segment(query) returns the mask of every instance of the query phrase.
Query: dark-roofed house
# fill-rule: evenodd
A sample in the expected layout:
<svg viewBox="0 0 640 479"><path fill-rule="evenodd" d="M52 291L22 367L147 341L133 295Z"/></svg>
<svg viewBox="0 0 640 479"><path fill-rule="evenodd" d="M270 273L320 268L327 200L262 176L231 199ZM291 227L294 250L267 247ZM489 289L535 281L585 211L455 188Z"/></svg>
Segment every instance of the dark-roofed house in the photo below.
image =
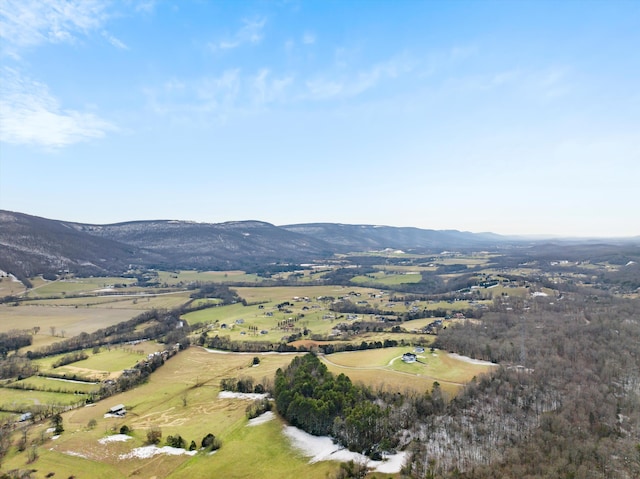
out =
<svg viewBox="0 0 640 479"><path fill-rule="evenodd" d="M417 358L416 354L409 352L403 354L402 359L405 363L412 363L417 361Z"/></svg>

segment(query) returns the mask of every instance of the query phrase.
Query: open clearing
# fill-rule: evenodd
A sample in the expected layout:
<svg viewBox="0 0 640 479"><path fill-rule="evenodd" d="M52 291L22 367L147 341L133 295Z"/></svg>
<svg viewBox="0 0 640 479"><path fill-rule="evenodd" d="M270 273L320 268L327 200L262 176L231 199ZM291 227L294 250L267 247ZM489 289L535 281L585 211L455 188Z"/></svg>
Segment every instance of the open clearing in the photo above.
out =
<svg viewBox="0 0 640 479"><path fill-rule="evenodd" d="M361 382L373 387L387 387L401 390L431 390L434 381L439 382L443 390L450 394L456 394L461 387L475 376L489 372L495 366L488 364L475 364L440 350L435 350L432 354L428 348L422 353L418 353L418 362L406 364L401 359L403 353L412 352L412 348L399 347L339 353L321 357L323 361L334 374L343 373L348 376L355 382Z"/></svg>

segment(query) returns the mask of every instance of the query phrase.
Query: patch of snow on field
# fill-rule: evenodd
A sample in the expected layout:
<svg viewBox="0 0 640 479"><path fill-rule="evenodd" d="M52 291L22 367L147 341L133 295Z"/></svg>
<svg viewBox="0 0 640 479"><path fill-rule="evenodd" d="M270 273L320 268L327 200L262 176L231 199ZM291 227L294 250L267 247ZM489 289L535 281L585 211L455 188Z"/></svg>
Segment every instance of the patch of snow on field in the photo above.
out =
<svg viewBox="0 0 640 479"><path fill-rule="evenodd" d="M130 439L131 439L131 437L127 435L123 434L117 434L109 436L99 439L98 442L103 445L110 442L124 442Z"/></svg>
<svg viewBox="0 0 640 479"><path fill-rule="evenodd" d="M330 437L325 436L321 437L312 435L292 426L286 426L284 429L284 434L292 442L294 447L298 449L305 455L311 457L309 462L313 463L324 460L329 460L348 461L357 458L351 455L361 456L355 453L352 453L341 446L334 443Z"/></svg>
<svg viewBox="0 0 640 479"><path fill-rule="evenodd" d="M295 448L299 450L305 455L311 458L309 463L313 463L326 460L345 462L351 461L363 463L377 472L394 474L400 472L406 457L406 453L402 452L392 455L386 456L387 460L383 461L374 461L363 455L358 453L352 452L341 446L334 443L330 437L326 436L320 437L309 434L293 426L286 426L283 430L284 435L290 440Z"/></svg>
<svg viewBox="0 0 640 479"><path fill-rule="evenodd" d="M531 295L535 297L547 297L548 295L547 293L541 292L532 292Z"/></svg>
<svg viewBox="0 0 640 479"><path fill-rule="evenodd" d="M497 364L487 361L474 359L466 356L459 355L454 353L450 353L449 356L453 358L467 363L479 365L482 365L497 366Z"/></svg>
<svg viewBox="0 0 640 479"><path fill-rule="evenodd" d="M221 391L218 396L221 399L241 399L256 400L265 398L269 395L265 394L251 393L243 393L228 391Z"/></svg>
<svg viewBox="0 0 640 479"><path fill-rule="evenodd" d="M63 454L71 456L78 457L86 459L88 459L88 457L87 456L77 452L73 451L63 451Z"/></svg>
<svg viewBox="0 0 640 479"><path fill-rule="evenodd" d="M403 451L392 455L385 456L387 460L383 461L371 461L371 463L376 465L375 470L376 472L394 474L400 472L406 460L407 452Z"/></svg>
<svg viewBox="0 0 640 479"><path fill-rule="evenodd" d="M195 455L198 451L188 451L184 449L167 446L161 447L151 445L149 446L145 446L133 449L131 452L119 456L119 460L136 458L139 459L147 459L159 454L174 455L187 455L191 456Z"/></svg>
<svg viewBox="0 0 640 479"><path fill-rule="evenodd" d="M95 382L92 382L75 380L62 378L45 377L45 379L59 381L71 383L80 384L88 384L95 385L99 383Z"/></svg>
<svg viewBox="0 0 640 479"><path fill-rule="evenodd" d="M250 420L249 419L248 426L255 426L269 421L275 418L274 412L270 411L266 411L266 412L259 416Z"/></svg>

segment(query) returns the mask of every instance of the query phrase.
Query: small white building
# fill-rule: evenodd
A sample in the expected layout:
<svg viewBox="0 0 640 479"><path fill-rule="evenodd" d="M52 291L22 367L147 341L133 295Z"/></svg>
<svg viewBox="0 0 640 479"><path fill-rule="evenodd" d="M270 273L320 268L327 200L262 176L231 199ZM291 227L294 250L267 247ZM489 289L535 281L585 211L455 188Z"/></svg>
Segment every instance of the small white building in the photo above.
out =
<svg viewBox="0 0 640 479"><path fill-rule="evenodd" d="M116 416L120 416L122 417L126 415L126 410L124 404L119 404L110 408L108 414Z"/></svg>

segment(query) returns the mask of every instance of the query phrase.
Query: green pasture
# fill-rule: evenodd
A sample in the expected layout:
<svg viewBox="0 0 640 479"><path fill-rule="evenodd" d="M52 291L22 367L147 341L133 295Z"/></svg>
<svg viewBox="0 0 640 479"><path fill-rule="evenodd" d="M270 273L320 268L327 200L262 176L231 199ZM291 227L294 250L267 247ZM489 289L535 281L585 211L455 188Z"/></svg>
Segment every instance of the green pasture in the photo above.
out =
<svg viewBox="0 0 640 479"><path fill-rule="evenodd" d="M86 296L70 298L42 299L29 300L28 305L47 306L63 306L81 308L116 309L146 310L153 309L169 309L180 306L189 301L190 292L183 291L164 293L156 293L127 291L120 294L107 294Z"/></svg>
<svg viewBox="0 0 640 479"><path fill-rule="evenodd" d="M234 478L248 478L252 477L273 478L299 477L324 479L338 469L337 463L328 462L319 462L309 465L309 458L304 457L292 448L288 440L282 433L284 423L277 418L264 424L248 427L245 421L241 420L229 431L224 440L223 446L215 455L208 457L201 457L197 456L187 462L168 477L173 478L196 477L207 477L215 470L215 477Z"/></svg>
<svg viewBox="0 0 640 479"><path fill-rule="evenodd" d="M75 404L83 401L84 396L80 395L64 393L41 391L22 390L7 388L0 388L0 409L14 411L27 411L31 406L46 405L59 405L63 406Z"/></svg>
<svg viewBox="0 0 640 479"><path fill-rule="evenodd" d="M218 397L220 380L224 378L252 377L255 383L272 381L276 370L285 367L295 355L291 354L252 354L213 352L200 348L192 347L171 359L149 377L148 381L136 388L101 401L90 407L82 407L63 413L64 432L57 440L50 440L38 448L40 457L30 466L45 474L54 471L56 476L123 478L142 474L146 477L168 478L208 477L215 471L216 477L240 478L257 477L267 479L297 476L313 479L324 479L336 471L339 465L332 462L320 462L312 465L293 448L282 434L283 422L278 418L258 426L248 427L245 410L250 401L239 399L222 399ZM362 382L373 387L386 387L401 390L430 390L437 379L445 393L453 394L462 384L450 381L464 377L461 370L453 374L447 370L456 367L446 353L440 353L427 361L441 361L440 370L433 366L433 371L439 374L436 378L428 376L421 370L403 370L397 359L408 347L329 355L323 359L333 373L346 373L355 382ZM198 444L210 431L222 440L222 448L213 455L199 453L193 457L157 455L151 458L119 460L119 456L143 445L147 429L157 427L162 430L163 445L169 435L181 435L189 445L192 439ZM132 429L132 439L126 442L99 444L98 440L119 431L124 424ZM13 448L2 466L10 469L26 467L26 452L19 453ZM124 418L105 418L104 414L115 404L124 404L128 412ZM31 438L39 437L49 423L31 426L29 434ZM464 363L468 374L480 374L476 366ZM261 358L258 367L251 366L254 356ZM92 419L97 425L92 429L87 428Z"/></svg>
<svg viewBox="0 0 640 479"><path fill-rule="evenodd" d="M263 354L257 367L252 367L252 358L257 355L212 353L199 348L190 348L168 361L150 377L148 382L135 389L104 400L91 407L82 407L63 414L64 433L56 441L49 441L40 448L41 457L33 466L44 472L53 471L63 477L84 472L92 477L129 477L144 472L144 477L166 478L207 477L215 470L216 477L252 477L271 478L290 477L291 470L304 477L322 479L337 468L336 463L320 463L308 466L308 459L298 455L282 434L283 423L277 418L270 422L248 428L245 410L250 401L239 399L222 399L218 397L220 380L224 378L251 376L257 381L271 380L277 368L286 366L294 355ZM181 435L189 444L193 439L199 446L203 436L210 432L222 440L222 448L212 456L201 452L194 457L157 455L151 458L118 460L118 456L143 445L149 427L160 427L164 442L168 435ZM133 438L125 443L98 444L98 440L115 432L126 423L133 431ZM109 408L120 403L125 404L129 413L123 418L103 418ZM12 468L25 463L26 453L18 454L14 453L3 465ZM86 426L94 418L97 426L91 430ZM93 474L91 467L100 461L99 471ZM32 435L36 438L40 431L35 427Z"/></svg>
<svg viewBox="0 0 640 479"><path fill-rule="evenodd" d="M139 361L146 358L147 354L142 350L136 352L136 346L125 347L107 350L102 348L100 352L96 354L88 353L90 357L72 364L73 366L90 370L116 372L133 367ZM62 370L66 366L62 366L56 370Z"/></svg>
<svg viewBox="0 0 640 479"><path fill-rule="evenodd" d="M234 340L279 341L285 336L291 335L294 331L293 329L279 329L277 323L304 315L291 324L293 328L308 329L314 334L326 334L338 323L329 319L321 319L325 315L332 314L326 309L326 305L315 301L306 302L302 301L293 301L292 296L287 295L265 303L245 306L240 303L210 308L185 314L181 317L191 324L200 323L209 324L209 336L217 335L228 336ZM284 298L289 298L292 305L287 307L290 312L278 311L276 305L284 300ZM261 334L261 331L268 331L268 334ZM261 290L270 288L255 288ZM279 291L280 296L284 294Z"/></svg>
<svg viewBox="0 0 640 479"><path fill-rule="evenodd" d="M193 301L191 304L192 307L208 306L221 304L222 300L215 298L201 298Z"/></svg>
<svg viewBox="0 0 640 479"><path fill-rule="evenodd" d="M18 417L17 413L12 413L8 412L0 411L0 421L11 420L16 420Z"/></svg>
<svg viewBox="0 0 640 479"><path fill-rule="evenodd" d="M344 287L344 286L329 285L325 286L292 286L270 287L258 287L254 288L242 287L232 288L243 298L249 302L266 301L282 302L283 301L292 301L296 297L301 298L306 297L313 299L320 297L332 297L336 298L348 295L351 292L358 293L363 297L367 297L369 293L377 293L378 290L370 288L355 286Z"/></svg>
<svg viewBox="0 0 640 479"><path fill-rule="evenodd" d="M70 451L60 452L46 448L55 441L49 441L48 443L36 448L37 453L39 457L34 463L28 464L24 455L19 455L6 462L7 470L14 469L21 469L26 470L37 469L37 472L30 477L38 479L48 477L70 477L100 479L125 479L125 476L120 473L108 464L101 463L99 460L92 460L70 455ZM50 476L51 472L56 475Z"/></svg>
<svg viewBox="0 0 640 479"><path fill-rule="evenodd" d="M14 384L19 385L23 385L24 387L42 390L55 390L61 392L73 394L77 392L87 394L98 390L100 386L96 384L66 381L61 379L38 376L34 376L18 381Z"/></svg>
<svg viewBox="0 0 640 479"><path fill-rule="evenodd" d="M63 279L52 281L46 281L30 290L27 294L28 297L32 297L53 296L70 294L93 293L102 290L107 289L116 284L132 284L137 281L131 278L111 277L90 277L88 278L81 278ZM121 289L126 291L126 287ZM114 289L111 291L120 291Z"/></svg>
<svg viewBox="0 0 640 479"><path fill-rule="evenodd" d="M437 350L433 353L426 347L424 353L417 353L419 362L407 364L401 360L402 354L415 351L410 347L399 347L337 353L322 357L330 370L336 374L343 373L355 381L359 381L373 387L392 387L402 391L407 389L422 390L430 390L434 381L438 381L444 390L453 396L467 382L475 376L489 372L495 365L473 364L454 357L445 352Z"/></svg>
<svg viewBox="0 0 640 479"><path fill-rule="evenodd" d="M147 352L140 346L145 343L140 343L140 345L105 348L101 348L100 352L93 354L91 350L85 350L89 358L72 363L57 368L53 368L53 364L66 354L56 355L34 360L34 364L38 366L39 372L44 373L65 374L70 377L76 374L83 377L91 377L102 378L116 372L131 368L138 362L147 356Z"/></svg>

